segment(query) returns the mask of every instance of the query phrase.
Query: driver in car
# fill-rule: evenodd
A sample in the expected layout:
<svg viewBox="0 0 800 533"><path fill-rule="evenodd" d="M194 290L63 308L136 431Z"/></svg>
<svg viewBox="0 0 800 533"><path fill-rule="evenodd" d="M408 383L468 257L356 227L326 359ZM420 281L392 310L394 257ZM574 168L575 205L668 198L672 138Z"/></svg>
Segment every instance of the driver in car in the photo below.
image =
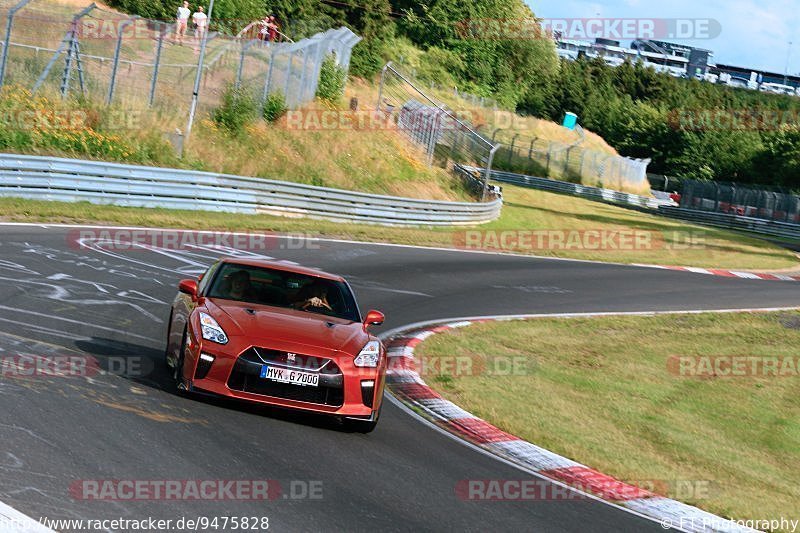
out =
<svg viewBox="0 0 800 533"><path fill-rule="evenodd" d="M328 292L328 288L324 284L314 283L301 290L300 298L294 305L294 307L305 311L311 308L320 308L334 311L327 300Z"/></svg>

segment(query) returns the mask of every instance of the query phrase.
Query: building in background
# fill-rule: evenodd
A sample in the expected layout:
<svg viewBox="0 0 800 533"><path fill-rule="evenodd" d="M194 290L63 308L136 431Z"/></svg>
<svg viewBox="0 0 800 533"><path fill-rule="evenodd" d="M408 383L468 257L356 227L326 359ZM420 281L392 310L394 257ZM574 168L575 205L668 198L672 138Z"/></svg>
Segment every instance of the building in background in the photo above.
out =
<svg viewBox="0 0 800 533"><path fill-rule="evenodd" d="M623 46L620 41L600 38L590 41L563 39L556 32L555 39L557 52L560 57L569 60L576 60L580 57L601 58L610 66L618 66L627 60L633 63L639 62L658 71L682 78L694 78L713 83L723 84L734 87L795 96L800 94L800 75L788 75L732 65L715 64L711 50L665 41L640 39L632 41L629 47Z"/></svg>

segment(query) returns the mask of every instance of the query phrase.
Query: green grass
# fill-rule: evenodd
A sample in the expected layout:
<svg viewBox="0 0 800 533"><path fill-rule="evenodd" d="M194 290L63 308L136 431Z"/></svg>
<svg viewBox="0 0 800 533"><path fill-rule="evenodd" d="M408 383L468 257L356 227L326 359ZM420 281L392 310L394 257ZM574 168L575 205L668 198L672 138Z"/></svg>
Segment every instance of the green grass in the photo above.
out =
<svg viewBox="0 0 800 533"><path fill-rule="evenodd" d="M800 425L800 374L789 377L682 377L667 368L671 356L797 356L800 339L800 312L754 314L720 314L551 319L481 324L433 336L416 348L418 357L468 356L480 360L490 356L523 358L525 371L512 376L494 375L427 377L426 382L461 407L511 433L625 481L664 480L668 495L726 517L758 519L784 517L797 519L800 496ZM699 490L675 494L689 484Z"/></svg>
<svg viewBox="0 0 800 533"><path fill-rule="evenodd" d="M610 231L625 228L653 235L653 243L660 243L651 248L598 250L530 248L512 247L503 251L526 254L628 263L641 263L758 270L798 268L798 260L792 252L761 240L722 230L692 226L675 221L582 199L535 190L509 186L504 188L506 202L500 220L475 228L402 228L267 216L120 207L35 201L10 198L0 199L0 218L7 221L94 223L201 229L295 232L367 241L450 247L464 245L465 231L486 231L490 236L506 231L552 230L561 233L577 230L597 230ZM697 241L688 247L682 246L681 241L685 234L692 234Z"/></svg>

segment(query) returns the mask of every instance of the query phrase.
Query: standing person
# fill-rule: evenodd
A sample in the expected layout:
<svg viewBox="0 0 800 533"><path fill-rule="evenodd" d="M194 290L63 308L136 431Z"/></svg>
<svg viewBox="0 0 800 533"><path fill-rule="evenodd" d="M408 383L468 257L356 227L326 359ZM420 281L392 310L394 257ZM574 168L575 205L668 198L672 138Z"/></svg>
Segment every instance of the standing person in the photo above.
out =
<svg viewBox="0 0 800 533"><path fill-rule="evenodd" d="M202 39L203 35L207 28L207 23L208 21L207 16L204 12L203 6L198 6L196 12L192 15L192 19L195 26L195 38L198 40Z"/></svg>
<svg viewBox="0 0 800 533"><path fill-rule="evenodd" d="M270 18L269 16L265 16L259 23L258 39L262 41L267 41L269 32Z"/></svg>
<svg viewBox="0 0 800 533"><path fill-rule="evenodd" d="M273 42L277 40L278 26L276 20L274 16L269 16L268 33L268 41Z"/></svg>
<svg viewBox="0 0 800 533"><path fill-rule="evenodd" d="M187 0L177 9L176 32L176 41L182 45L185 34L190 14L189 3Z"/></svg>

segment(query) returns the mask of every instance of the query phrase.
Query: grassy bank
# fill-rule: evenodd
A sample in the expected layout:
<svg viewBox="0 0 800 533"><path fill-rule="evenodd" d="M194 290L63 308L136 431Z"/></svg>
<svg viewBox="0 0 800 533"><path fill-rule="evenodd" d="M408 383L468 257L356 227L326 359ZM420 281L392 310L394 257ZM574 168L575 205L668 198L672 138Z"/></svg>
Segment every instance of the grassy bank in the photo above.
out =
<svg viewBox="0 0 800 533"><path fill-rule="evenodd" d="M15 87L4 87L0 95L0 151L26 154L47 155L192 169L284 180L346 189L430 199L465 200L470 198L459 182L442 169L426 167L417 147L392 131L323 130L313 131L288 128L281 124L270 125L262 121L251 124L239 135L229 134L208 118L198 121L183 158L178 157L173 147L161 132L175 117L164 111L136 108L108 107L85 100L62 100L55 96L43 94L33 96L29 91Z"/></svg>
<svg viewBox="0 0 800 533"><path fill-rule="evenodd" d="M297 232L358 240L429 246L460 247L546 256L630 263L642 263L759 270L796 268L800 262L790 251L764 241L721 230L692 226L675 221L586 200L540 191L509 186L505 188L505 203L500 220L475 228L399 228L266 216L133 208L32 201L8 198L0 200L0 220L13 221L96 223L201 229ZM584 241L582 237L593 232L611 236L622 230L650 241L646 246L591 248L595 241ZM536 239L524 239L530 230L539 230L545 237L540 244ZM503 235L512 236L508 246L503 246Z"/></svg>
<svg viewBox="0 0 800 533"><path fill-rule="evenodd" d="M416 355L435 358L462 355L484 360L489 356L524 359L519 375L428 376L425 381L455 403L511 433L618 478L652 486L669 495L723 516L756 519L775 517L799 518L797 504L800 499L800 407L797 402L800 380L797 369L785 376L715 377L683 375L670 360L676 356L796 356L800 337L800 311L768 314L721 314L538 320L481 324L433 336L418 347Z"/></svg>

